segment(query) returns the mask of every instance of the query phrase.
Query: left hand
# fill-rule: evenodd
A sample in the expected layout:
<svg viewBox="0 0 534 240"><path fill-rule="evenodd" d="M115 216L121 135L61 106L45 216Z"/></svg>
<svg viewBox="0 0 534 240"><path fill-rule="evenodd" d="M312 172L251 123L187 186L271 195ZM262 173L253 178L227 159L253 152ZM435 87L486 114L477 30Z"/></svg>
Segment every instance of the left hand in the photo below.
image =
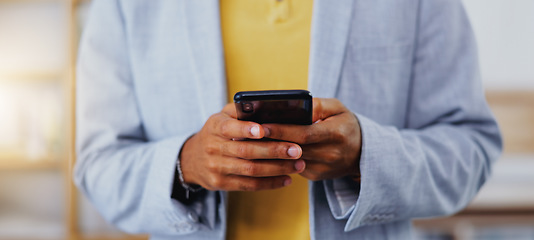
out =
<svg viewBox="0 0 534 240"><path fill-rule="evenodd" d="M360 177L359 162L362 142L360 126L357 117L349 110L338 99L328 99L314 98L313 103L313 120L314 124L305 126L297 125L273 124L262 124L265 130L265 137L299 144L302 149L302 158L306 163L306 168L300 175L313 181L338 178L350 176L355 179Z"/></svg>

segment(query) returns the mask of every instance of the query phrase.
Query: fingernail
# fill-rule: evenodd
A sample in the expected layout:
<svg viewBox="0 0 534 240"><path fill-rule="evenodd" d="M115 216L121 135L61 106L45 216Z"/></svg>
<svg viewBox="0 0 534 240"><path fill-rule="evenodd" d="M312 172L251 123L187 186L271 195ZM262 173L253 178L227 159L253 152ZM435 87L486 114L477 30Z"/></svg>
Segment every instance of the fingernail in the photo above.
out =
<svg viewBox="0 0 534 240"><path fill-rule="evenodd" d="M250 129L250 133L255 137L259 137L260 135L260 130L259 126L254 126Z"/></svg>
<svg viewBox="0 0 534 240"><path fill-rule="evenodd" d="M300 171L304 169L305 165L304 161L302 160L298 160L295 164L295 169L300 172Z"/></svg>
<svg viewBox="0 0 534 240"><path fill-rule="evenodd" d="M295 158L299 157L300 153L298 148L294 146L290 147L287 151L287 154L291 157Z"/></svg>
<svg viewBox="0 0 534 240"><path fill-rule="evenodd" d="M291 178L289 178L284 181L284 186L287 186L291 184L292 182Z"/></svg>
<svg viewBox="0 0 534 240"><path fill-rule="evenodd" d="M266 127L264 127L264 131L265 133L264 137L269 137L270 135L270 129Z"/></svg>

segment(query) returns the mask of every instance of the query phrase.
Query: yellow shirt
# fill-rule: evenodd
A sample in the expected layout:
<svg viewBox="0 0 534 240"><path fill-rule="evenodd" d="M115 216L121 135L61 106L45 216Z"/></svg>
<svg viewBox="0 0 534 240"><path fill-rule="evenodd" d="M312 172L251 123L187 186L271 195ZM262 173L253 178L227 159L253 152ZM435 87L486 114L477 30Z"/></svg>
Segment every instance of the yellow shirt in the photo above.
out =
<svg viewBox="0 0 534 240"><path fill-rule="evenodd" d="M228 98L231 102L236 91L257 90L296 89L307 89L309 49L312 8L313 1L307 0L221 0L221 21L227 77ZM310 239L309 226L307 180L298 175L292 175L293 183L289 186L281 189L255 192L230 192L227 239Z"/></svg>

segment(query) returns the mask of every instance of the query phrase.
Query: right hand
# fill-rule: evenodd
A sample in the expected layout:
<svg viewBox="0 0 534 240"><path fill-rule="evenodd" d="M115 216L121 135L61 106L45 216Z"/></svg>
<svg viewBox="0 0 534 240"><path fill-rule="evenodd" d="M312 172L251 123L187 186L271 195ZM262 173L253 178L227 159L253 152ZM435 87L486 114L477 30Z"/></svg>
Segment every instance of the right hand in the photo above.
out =
<svg viewBox="0 0 534 240"><path fill-rule="evenodd" d="M290 185L291 179L287 174L301 173L305 168L304 160L299 160L302 154L302 149L298 144L279 141L240 141L234 139L262 139L265 135L265 131L261 125L257 123L237 120L236 110L233 104L227 104L220 113L212 115L206 122L201 130L190 138L183 146L180 156L181 167L185 183L199 185L209 190L240 191L251 191L275 189Z"/></svg>

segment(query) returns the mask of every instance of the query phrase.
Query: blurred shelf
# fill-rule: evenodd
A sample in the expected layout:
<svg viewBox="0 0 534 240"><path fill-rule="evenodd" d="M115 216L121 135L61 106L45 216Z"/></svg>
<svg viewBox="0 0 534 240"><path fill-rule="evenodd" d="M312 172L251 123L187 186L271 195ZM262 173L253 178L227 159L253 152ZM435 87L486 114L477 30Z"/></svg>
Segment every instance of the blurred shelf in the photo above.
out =
<svg viewBox="0 0 534 240"><path fill-rule="evenodd" d="M534 154L527 154L521 155L513 154L506 154L497 161L493 167L493 171L492 175L482 188L470 205L466 208L465 212L478 213L497 213L501 212L516 213L522 213L529 212L534 214Z"/></svg>
<svg viewBox="0 0 534 240"><path fill-rule="evenodd" d="M490 105L497 104L495 105L501 104L505 104L510 103L515 104L519 104L523 103L526 104L530 103L530 104L534 103L534 90L503 90L501 91L491 90L486 92L486 97Z"/></svg>
<svg viewBox="0 0 534 240"><path fill-rule="evenodd" d="M63 239L74 240L147 240L147 236L133 236L124 234L93 231L84 232L86 228L80 221L84 216L78 215L78 192L72 181L72 170L75 156L74 149L74 117L75 82L74 76L79 37L83 25L79 23L87 12L90 0L0 0L0 7L15 7L20 10L27 7L31 10L37 8L53 6L57 11L53 13L62 18L60 24L47 26L45 34L53 34L54 27L59 29L61 36L65 41L64 47L67 51L55 52L51 54L66 54L67 60L64 64L46 65L36 64L37 66L30 69L13 70L5 66L0 71L0 85L19 85L25 87L43 86L45 84L56 84L63 89L65 98L60 99L65 103L62 108L63 113L61 117L64 121L65 132L61 132L63 147L60 152L53 151L58 157L48 157L46 152L31 158L25 154L15 153L9 149L0 149L0 175L4 176L9 174L11 170L21 170L14 175L22 172L26 175L26 171L39 170L53 170L56 177L60 177L64 184L64 212L60 220L54 219L50 221L42 216L7 216L4 210L17 211L11 210L9 205L4 205L0 202L0 219L0 239L50 239L59 240ZM34 176L43 173L47 174L52 173L47 171L35 171L27 174ZM9 188L0 194L11 195ZM24 188L18 185L13 185L12 188ZM29 43L20 41L21 46ZM34 189L42 192L48 189ZM68 11L64 16L60 11ZM36 197L35 201L43 200ZM61 171L61 175L54 171ZM7 25L16 24L7 22ZM11 182L3 182L8 185ZM31 191L35 190L27 188Z"/></svg>
<svg viewBox="0 0 534 240"><path fill-rule="evenodd" d="M493 215L464 215L460 214L451 217L434 219L420 220L413 221L414 231L420 235L417 239L456 239L460 240L469 239L493 239L497 240L512 239L534 239L534 215L501 215L497 216Z"/></svg>
<svg viewBox="0 0 534 240"><path fill-rule="evenodd" d="M23 155L15 153L0 153L0 171L5 170L49 170L60 169L62 166L62 161L60 157L52 157L30 158L26 157Z"/></svg>
<svg viewBox="0 0 534 240"><path fill-rule="evenodd" d="M51 160L45 159L47 160L27 161L9 161L0 160L0 171L7 170L53 170L60 169L61 167L61 162L53 160Z"/></svg>
<svg viewBox="0 0 534 240"><path fill-rule="evenodd" d="M91 0L72 0L75 5L78 4L82 4L91 2Z"/></svg>
<svg viewBox="0 0 534 240"><path fill-rule="evenodd" d="M46 240L51 239L49 240L63 239L65 235L65 228L61 220L53 221L49 219L40 219L36 216L12 215L2 216L0 218L0 239L23 239Z"/></svg>
<svg viewBox="0 0 534 240"><path fill-rule="evenodd" d="M523 154L534 153L534 90L507 90L505 91L486 91L486 97L488 102L500 125L504 141L504 149L505 153Z"/></svg>
<svg viewBox="0 0 534 240"><path fill-rule="evenodd" d="M465 224L469 223L469 225L474 226L502 226L503 224L510 225L518 225L534 227L534 214L516 215L512 214L494 215L489 216L484 214L479 215L471 214L467 214L461 213L450 217L430 219L422 219L414 220L414 226L417 228L424 228L429 229L434 228L438 228L446 230L449 232L453 230L458 224Z"/></svg>
<svg viewBox="0 0 534 240"><path fill-rule="evenodd" d="M5 3L32 3L49 2L63 2L66 0L0 0L0 4Z"/></svg>
<svg viewBox="0 0 534 240"><path fill-rule="evenodd" d="M5 73L5 72L0 73L0 83L41 83L55 82L59 83L64 82L67 76L65 71L36 71L14 72L9 72Z"/></svg>
<svg viewBox="0 0 534 240"><path fill-rule="evenodd" d="M140 235L131 235L123 234L115 235L111 235L101 234L103 235L96 234L93 234L89 235L74 235L69 238L69 239L76 240L148 240L149 238L148 236Z"/></svg>
<svg viewBox="0 0 534 240"><path fill-rule="evenodd" d="M534 231L521 233L522 229L534 229L534 176L533 172L534 166L534 154L504 154L493 167L493 171L492 175L475 198L467 208L460 212L452 216L432 219L418 219L413 221L415 229L418 231L430 234L439 233L444 236L454 239L533 239L531 238L517 238L517 231L526 236L533 236ZM497 238L473 237L473 233L488 229L493 231L489 236L505 234ZM508 234L511 230L514 234Z"/></svg>

